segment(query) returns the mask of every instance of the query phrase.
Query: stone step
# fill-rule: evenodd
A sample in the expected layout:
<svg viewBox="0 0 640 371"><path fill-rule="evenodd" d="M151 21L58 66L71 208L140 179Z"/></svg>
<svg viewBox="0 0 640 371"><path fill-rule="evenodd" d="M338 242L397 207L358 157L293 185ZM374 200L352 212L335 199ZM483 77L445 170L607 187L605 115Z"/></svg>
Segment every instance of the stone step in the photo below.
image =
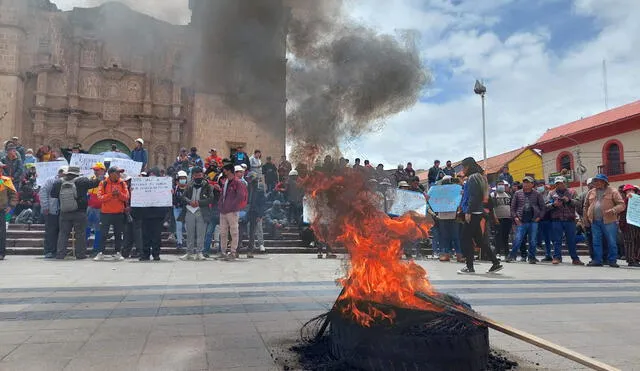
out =
<svg viewBox="0 0 640 371"><path fill-rule="evenodd" d="M12 231L8 231L7 238L20 239L39 239L44 238L44 230L14 230ZM299 233L288 232L281 233L282 238L287 240L292 239L296 239L300 238ZM162 232L162 239L167 240L172 233L168 232ZM264 233L264 239L270 239L270 233ZM184 236L186 239L186 232Z"/></svg>
<svg viewBox="0 0 640 371"><path fill-rule="evenodd" d="M44 224L9 224L7 232L34 231L44 231L45 227ZM283 233L293 233L297 234L300 230L300 227L293 225L295 226L288 226L283 229ZM166 231L165 234L170 232Z"/></svg>
<svg viewBox="0 0 640 371"><path fill-rule="evenodd" d="M316 248L294 247L285 247L279 246L277 247L267 247L267 252L270 254L316 254L317 252ZM7 247L6 251L8 255L43 255L43 249L40 247ZM161 255L180 255L185 253L184 249L180 251L174 248L161 248ZM105 254L113 254L114 250L110 247L105 249ZM337 253L345 253L345 249L333 249ZM92 254L92 248L87 248L87 255ZM240 249L240 253L244 253L247 251L246 247Z"/></svg>
<svg viewBox="0 0 640 371"><path fill-rule="evenodd" d="M35 238L22 238L18 239L12 238L7 238L7 248L12 247L35 247L42 248L44 245L44 240ZM281 240L265 240L264 242L266 247L274 247L278 246L287 247L304 247L303 241L290 239L288 240L283 239ZM175 248L176 244L177 243L166 240L161 242L161 247L171 248ZM107 248L113 246L114 241L109 239L106 243ZM248 240L243 240L244 245L248 244ZM93 240L90 240L89 245L93 244ZM69 247L71 243L71 240L69 240Z"/></svg>

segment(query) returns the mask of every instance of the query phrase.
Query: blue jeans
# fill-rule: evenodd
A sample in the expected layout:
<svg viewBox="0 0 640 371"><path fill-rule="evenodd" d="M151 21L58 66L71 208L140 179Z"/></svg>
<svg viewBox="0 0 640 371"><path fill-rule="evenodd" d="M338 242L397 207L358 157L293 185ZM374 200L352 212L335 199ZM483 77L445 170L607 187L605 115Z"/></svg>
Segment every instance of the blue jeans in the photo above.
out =
<svg viewBox="0 0 640 371"><path fill-rule="evenodd" d="M566 236L567 249L573 261L579 260L576 248L576 223L573 221L553 221L552 224L554 249L553 258L561 260L562 258L562 239L563 235Z"/></svg>
<svg viewBox="0 0 640 371"><path fill-rule="evenodd" d="M551 248L552 250L552 237L554 234L552 226L552 221L548 220L543 221L539 222L539 242L544 242L545 246L545 257L551 257L552 255Z"/></svg>
<svg viewBox="0 0 640 371"><path fill-rule="evenodd" d="M101 214L101 210L89 207L87 209L87 226L85 235L88 241L92 230L94 233L94 239L93 248L94 252L98 252L100 250L101 230L100 226Z"/></svg>
<svg viewBox="0 0 640 371"><path fill-rule="evenodd" d="M516 257L521 245L524 243L524 238L528 233L529 239L529 245L528 258L533 260L536 256L538 223L534 222L529 223L523 223L517 226L516 227L516 234L514 242L511 251L509 255L512 259Z"/></svg>
<svg viewBox="0 0 640 371"><path fill-rule="evenodd" d="M181 208L174 207L173 210L174 219L175 219L176 228L175 233L176 231L176 238L177 242L179 245L183 245L183 228L184 223L178 220L179 217L182 212L183 209Z"/></svg>
<svg viewBox="0 0 640 371"><path fill-rule="evenodd" d="M617 242L617 236L618 226L616 222L607 224L601 221L594 221L591 227L593 242L593 249L594 255L593 259L594 263L601 264L603 263L603 243L605 239L608 246L608 263L616 263L618 255Z"/></svg>
<svg viewBox="0 0 640 371"><path fill-rule="evenodd" d="M462 253L460 249L460 234L459 223L456 222L456 220L440 220L438 226L439 242L439 246L442 252L449 254L455 253L460 254Z"/></svg>
<svg viewBox="0 0 640 371"><path fill-rule="evenodd" d="M220 217L219 213L212 212L212 217L210 221L208 221L205 234L205 239L204 244L203 253L209 254L211 250L214 238L214 234L216 226L220 225ZM219 252L221 251L216 251Z"/></svg>

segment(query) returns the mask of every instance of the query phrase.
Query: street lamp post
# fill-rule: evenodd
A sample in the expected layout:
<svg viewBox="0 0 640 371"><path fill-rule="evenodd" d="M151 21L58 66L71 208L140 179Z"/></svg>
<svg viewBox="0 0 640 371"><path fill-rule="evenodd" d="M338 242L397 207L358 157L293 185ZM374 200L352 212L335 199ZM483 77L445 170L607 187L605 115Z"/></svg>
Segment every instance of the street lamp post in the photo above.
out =
<svg viewBox="0 0 640 371"><path fill-rule="evenodd" d="M583 179L583 175L586 169L583 165L581 159L581 154L580 143L575 139L565 135L561 135L559 136L575 143L576 147L576 155L578 164L578 168L574 170L579 174L580 188L581 192L585 191L584 190Z"/></svg>
<svg viewBox="0 0 640 371"><path fill-rule="evenodd" d="M487 170L487 158L486 135L486 130L485 107L485 101L486 87L477 79L474 86L474 94L480 95L482 103L482 121L483 143L483 149L484 169Z"/></svg>

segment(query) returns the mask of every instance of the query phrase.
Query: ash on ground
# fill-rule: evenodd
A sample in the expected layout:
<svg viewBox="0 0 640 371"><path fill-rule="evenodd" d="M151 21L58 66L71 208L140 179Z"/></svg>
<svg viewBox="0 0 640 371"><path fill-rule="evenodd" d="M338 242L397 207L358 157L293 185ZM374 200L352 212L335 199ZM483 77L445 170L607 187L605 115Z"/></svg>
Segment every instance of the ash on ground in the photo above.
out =
<svg viewBox="0 0 640 371"><path fill-rule="evenodd" d="M361 369L351 367L343 362L335 359L330 354L329 337L325 336L316 342L297 342L293 345L288 341L281 342L282 350L271 352L274 359L283 370L288 371L298 370L319 371L361 371ZM519 367L519 363L510 359L510 357L503 352L498 350L492 350L489 357L489 361L486 370L489 371L500 371L524 369L529 370L534 369L527 365L520 365L524 367Z"/></svg>

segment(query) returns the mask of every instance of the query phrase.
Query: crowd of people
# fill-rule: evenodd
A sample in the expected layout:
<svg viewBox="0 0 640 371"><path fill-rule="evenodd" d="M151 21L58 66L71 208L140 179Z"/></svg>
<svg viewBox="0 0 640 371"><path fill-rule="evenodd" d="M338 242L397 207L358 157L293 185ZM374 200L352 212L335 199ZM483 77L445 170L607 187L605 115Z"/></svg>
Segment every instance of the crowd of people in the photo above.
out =
<svg viewBox="0 0 640 371"><path fill-rule="evenodd" d="M149 166L143 138L137 139L130 159L142 163L142 174L126 174L106 161L94 164L92 177L83 176L77 167L62 165L57 175L38 184L34 163L67 159L72 153L82 153L81 144L58 150L42 145L35 154L21 145L16 137L6 142L0 158L0 217L9 222L45 222L45 259L62 259L66 258L70 235L76 260L87 258L86 249L93 235L92 250L94 260L104 260L107 240L113 239L115 261L135 257L141 260L160 260L161 232L168 230L183 260L203 260L215 255L226 260L236 259L244 237L248 240L248 258L258 251L265 252L264 230L277 240L286 227L292 225L303 227L303 190L298 181L311 171L303 164L292 165L284 155L277 164L268 155L264 161L260 149L248 155L242 146L236 148L229 158L222 158L213 147L204 159L195 147L180 149L174 163L165 170ZM522 261L534 264L541 262L561 264L564 245L573 265L584 265L577 253L577 242L586 241L592 260L586 265L618 267L617 261L621 256L633 267L640 267L640 228L626 222L626 204L633 194L640 194L638 186L626 185L616 189L610 187L606 175L599 174L587 181L588 191L579 194L568 186L566 177L556 177L552 185L527 176L518 183L505 168L495 184L489 184L482 168L471 157L462 161L463 170L457 174L449 160L443 168L438 160L428 171L426 184L422 185L411 163L390 171L380 164L375 167L368 161L326 158L312 170L334 172L346 167L361 173L381 198L382 207L387 211L389 190L399 189L422 193L427 201L427 214L432 218L431 241L435 257L444 262L454 260L467 265L459 273L473 273L476 253L492 262L491 273L502 269L501 258L506 262ZM173 179L173 195L171 208L138 208L130 206L131 176L155 177L168 176ZM428 187L457 184L461 187L461 202L456 212L435 212L429 205ZM318 257L335 257L330 246L315 239L307 227L301 234L304 241L318 248ZM6 223L0 223L0 259L5 257ZM405 245L407 258L420 253L418 241ZM544 257L539 260L537 250L543 246Z"/></svg>

